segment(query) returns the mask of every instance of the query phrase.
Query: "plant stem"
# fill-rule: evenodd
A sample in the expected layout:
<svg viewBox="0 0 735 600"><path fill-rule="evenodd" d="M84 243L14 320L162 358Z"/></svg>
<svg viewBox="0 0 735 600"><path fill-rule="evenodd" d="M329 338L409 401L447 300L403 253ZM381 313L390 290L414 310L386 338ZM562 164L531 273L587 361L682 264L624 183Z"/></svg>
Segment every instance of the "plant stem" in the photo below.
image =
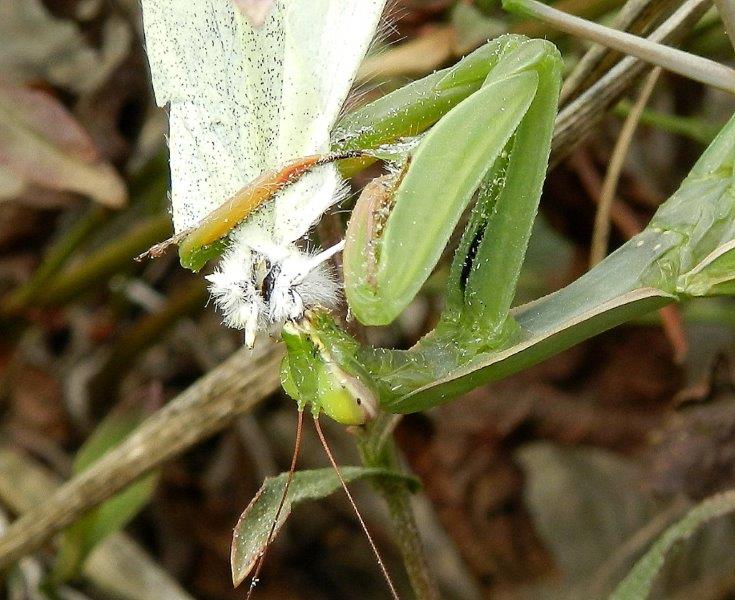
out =
<svg viewBox="0 0 735 600"><path fill-rule="evenodd" d="M4 314L11 314L16 312L31 302L35 295L42 293L45 286L58 272L83 241L98 228L106 219L110 213L109 209L95 205L76 221L69 231L50 247L41 264L27 283L9 293L0 303L0 311Z"/></svg>
<svg viewBox="0 0 735 600"><path fill-rule="evenodd" d="M386 502L389 510L399 546L403 557L404 565L409 576L413 590L419 600L431 600L440 598L436 584L430 573L419 531L411 504L411 499L406 485L398 483L381 483L378 487Z"/></svg>
<svg viewBox="0 0 735 600"><path fill-rule="evenodd" d="M144 422L118 446L108 452L88 469L70 479L44 501L12 523L0 538L0 570L5 569L25 555L36 550L50 537L72 523L91 508L106 500L136 479L206 438L228 426L239 416L253 409L259 402L278 389L280 384L279 369L284 350L273 344L264 344L254 351L242 348L223 363L202 377Z"/></svg>
<svg viewBox="0 0 735 600"><path fill-rule="evenodd" d="M652 127L668 133L685 137L705 146L711 143L721 128L723 123L710 122L700 117L690 117L665 113L645 107L638 122L642 125ZM612 113L616 116L626 118L632 110L632 103L627 100L622 100L613 108Z"/></svg>
<svg viewBox="0 0 735 600"><path fill-rule="evenodd" d="M605 27L564 13L534 0L505 0L504 7L508 10L535 17L570 34L596 42L662 67L668 70L735 95L735 71L716 62L673 48L655 43L647 39Z"/></svg>
<svg viewBox="0 0 735 600"><path fill-rule="evenodd" d="M101 281L105 280L126 266L136 264L132 262L135 256L169 234L171 229L171 218L167 213L161 213L150 217L119 238L113 240L89 257L59 274L35 300L32 306L45 307L62 304L91 288L99 287Z"/></svg>
<svg viewBox="0 0 735 600"><path fill-rule="evenodd" d="M374 484L386 502L391 518L397 543L400 549L406 571L417 599L422 600L437 600L441 597L427 562L424 548L411 503L410 492L404 483L381 481ZM386 468L395 470L399 469L397 452L390 433L398 422L399 416L384 413L379 415L367 434L363 436L358 445L363 464L368 467Z"/></svg>
<svg viewBox="0 0 735 600"><path fill-rule="evenodd" d="M618 54L599 44L593 44L565 79L563 85L559 101L562 106L575 98L592 84L594 80L609 70L620 58ZM610 26L616 30L629 32L638 35L647 35L651 27L662 21L673 12L675 0L628 0L615 17ZM563 10L558 4L554 7Z"/></svg>
<svg viewBox="0 0 735 600"><path fill-rule="evenodd" d="M713 0L724 25L728 36L734 48L735 46L735 5L732 0Z"/></svg>
<svg viewBox="0 0 735 600"><path fill-rule="evenodd" d="M601 118L607 108L618 100L647 67L644 63L631 56L626 56L599 79L560 111L557 117L549 168L556 166L563 158L567 156ZM709 0L685 0L677 10L648 36L648 40L658 43L674 43L692 28L709 8Z"/></svg>
<svg viewBox="0 0 735 600"><path fill-rule="evenodd" d="M599 198L594 227L590 255L590 268L602 261L607 253L610 230L610 215L616 192L618 181L624 165L626 157L643 110L648 102L661 72L661 67L656 67L648 74L638 98L625 121L619 137L615 145Z"/></svg>

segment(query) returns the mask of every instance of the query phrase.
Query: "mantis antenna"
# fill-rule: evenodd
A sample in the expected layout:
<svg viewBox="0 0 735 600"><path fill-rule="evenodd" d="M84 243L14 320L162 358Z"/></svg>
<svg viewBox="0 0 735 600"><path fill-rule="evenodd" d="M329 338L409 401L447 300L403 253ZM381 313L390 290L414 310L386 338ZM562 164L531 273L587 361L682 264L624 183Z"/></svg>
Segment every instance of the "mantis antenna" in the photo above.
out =
<svg viewBox="0 0 735 600"><path fill-rule="evenodd" d="M359 521L383 574L394 600L400 600L395 587L374 541L359 510L343 477L324 435L320 425L318 416L314 415L314 421L315 427L319 438L343 488L348 499Z"/></svg>
<svg viewBox="0 0 735 600"><path fill-rule="evenodd" d="M264 564L267 552L272 541L276 526L286 499L290 485L292 481L301 444L303 425L303 409L299 409L295 443L291 462L283 492L272 523L264 548L258 559L254 573L252 577L246 598L246 600L250 600L258 581L259 575Z"/></svg>

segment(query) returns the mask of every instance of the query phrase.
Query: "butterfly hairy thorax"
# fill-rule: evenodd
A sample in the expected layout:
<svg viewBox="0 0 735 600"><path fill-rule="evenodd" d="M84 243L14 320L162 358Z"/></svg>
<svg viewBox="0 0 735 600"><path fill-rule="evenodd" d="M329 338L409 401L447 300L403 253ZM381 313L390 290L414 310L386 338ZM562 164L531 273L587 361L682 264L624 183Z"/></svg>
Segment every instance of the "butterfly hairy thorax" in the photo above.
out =
<svg viewBox="0 0 735 600"><path fill-rule="evenodd" d="M227 251L215 272L206 278L210 283L210 292L222 314L226 325L245 331L247 345L252 346L256 331L273 331L281 328L286 321L301 319L307 309L316 306L335 308L339 298L339 285L331 270L325 262L325 256L331 254L329 250L324 253L313 255L300 249L296 244L282 245L265 243L256 250L244 245L235 245Z"/></svg>
<svg viewBox="0 0 735 600"><path fill-rule="evenodd" d="M176 233L190 229L250 181L300 156L328 153L332 129L380 20L386 0L276 0L262 25L254 26L231 0L192 0L174 3L164 0L142 0L145 35L157 104L169 106L169 135L172 214ZM276 194L275 198L259 207L229 233L227 247L216 269L207 276L211 294L227 325L244 330L246 343L252 346L257 331L277 332L287 321L300 319L307 309L317 306L333 308L339 300L339 284L325 261L341 248L341 244L324 251L304 250L302 239L318 219L345 195L345 185L333 163L316 166Z"/></svg>

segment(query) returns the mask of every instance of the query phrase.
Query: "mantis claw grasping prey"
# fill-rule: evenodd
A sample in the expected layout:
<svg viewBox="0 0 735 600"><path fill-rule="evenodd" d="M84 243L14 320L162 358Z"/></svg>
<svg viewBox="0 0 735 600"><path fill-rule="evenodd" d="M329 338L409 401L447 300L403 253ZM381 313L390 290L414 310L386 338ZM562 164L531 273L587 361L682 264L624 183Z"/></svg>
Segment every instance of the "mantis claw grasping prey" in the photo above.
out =
<svg viewBox="0 0 735 600"><path fill-rule="evenodd" d="M479 197L457 252L465 258L455 264L453 276L461 281L458 289L448 295L444 323L471 330L482 346L493 347L513 331L513 322L508 313L537 208L547 164L561 78L561 57L552 43L508 35L491 42L450 68L414 85L417 100L406 104L403 89L395 93L414 119L392 124L396 112L381 105L395 101L390 95L346 118L337 128L333 153L296 161L256 179L187 232L180 249L183 265L199 269L209 249L261 204L270 200L284 185L314 166L336 160L356 160L385 156L402 159L393 178L377 182L383 193L364 193L358 201L347 229L344 257L345 291L350 309L361 322L371 325L388 324L408 305L432 271L460 218L478 189ZM283 335L290 353L284 365L284 386L291 395L347 425L361 424L375 414L379 400L366 372L353 360L348 368L337 366L321 336L308 322L315 317L306 313L289 319ZM390 143L428 130L419 142L392 153ZM360 126L364 114L375 118L375 111L388 119L369 130ZM306 345L308 359L298 358Z"/></svg>
<svg viewBox="0 0 735 600"><path fill-rule="evenodd" d="M500 58L484 79L480 88L448 112L422 139L390 200L390 208L375 207L384 214L370 216L385 221L379 232L367 237L365 226L370 209L358 202L348 230L344 262L345 286L350 308L361 322L372 325L387 325L407 306L431 273L460 218L476 191L482 187L482 198L466 230L459 252L473 248L472 261L486 262L499 272L507 270L518 272L537 208L546 169L560 83L561 59L555 47L547 41L508 37L499 41ZM497 306L488 306L493 294L487 294L488 272L477 278L468 262L463 286L477 322L492 328L501 326L513 298L497 298ZM456 66L435 84L438 90L455 86L471 75L472 55Z"/></svg>

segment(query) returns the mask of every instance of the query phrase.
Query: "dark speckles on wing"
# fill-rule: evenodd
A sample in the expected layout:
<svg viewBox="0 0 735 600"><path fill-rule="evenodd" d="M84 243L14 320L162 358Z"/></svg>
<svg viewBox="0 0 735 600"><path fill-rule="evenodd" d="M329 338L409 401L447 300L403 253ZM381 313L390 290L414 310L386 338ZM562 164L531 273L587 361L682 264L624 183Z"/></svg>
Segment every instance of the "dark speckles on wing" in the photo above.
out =
<svg viewBox="0 0 735 600"><path fill-rule="evenodd" d="M173 215L177 231L196 223L238 189L264 171L298 156L328 150L330 131L377 24L385 0L279 0L261 28L254 29L229 0L142 0L146 38L157 100L162 105L170 102L170 133ZM275 202L283 208L268 206L251 218L280 239L292 240L301 236L333 201L341 182L333 168L324 168L306 178L313 180L284 194Z"/></svg>

